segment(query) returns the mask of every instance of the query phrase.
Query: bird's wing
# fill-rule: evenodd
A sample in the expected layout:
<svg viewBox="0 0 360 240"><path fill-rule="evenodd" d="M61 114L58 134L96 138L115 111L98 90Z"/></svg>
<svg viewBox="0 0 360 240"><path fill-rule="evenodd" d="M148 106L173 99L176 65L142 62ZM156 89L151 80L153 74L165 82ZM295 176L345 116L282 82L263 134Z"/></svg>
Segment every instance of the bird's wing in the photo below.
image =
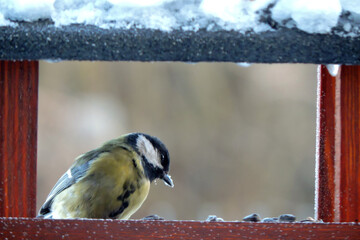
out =
<svg viewBox="0 0 360 240"><path fill-rule="evenodd" d="M69 169L66 173L62 175L49 194L45 202L42 206L39 212L38 217L51 218L51 208L54 198L60 193L71 186L84 176L90 165L93 160L97 158L102 154L109 151L102 149L95 149L78 157L73 165Z"/></svg>

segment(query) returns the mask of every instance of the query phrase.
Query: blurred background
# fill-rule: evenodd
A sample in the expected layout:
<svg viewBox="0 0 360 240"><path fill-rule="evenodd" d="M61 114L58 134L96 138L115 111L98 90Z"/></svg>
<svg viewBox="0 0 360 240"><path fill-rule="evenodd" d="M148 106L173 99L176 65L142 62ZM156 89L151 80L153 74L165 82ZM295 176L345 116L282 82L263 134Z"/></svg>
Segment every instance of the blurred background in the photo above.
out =
<svg viewBox="0 0 360 240"><path fill-rule="evenodd" d="M239 220L251 213L259 213L261 217L274 217L284 213L294 214L299 219L313 216L314 190L316 108L316 66L295 64L253 65L245 68L233 63L200 63L196 64L178 63L98 62L66 62L54 63L40 62L40 69L38 160L38 189L37 204L38 210L51 189L58 179L68 168L77 156L99 146L104 142L128 132L144 132L159 137L168 147L171 158L170 173L176 185L172 190L159 181L152 185L148 198L140 209L132 218L137 219L153 214L157 214L169 220L203 220L214 214L227 220Z"/></svg>

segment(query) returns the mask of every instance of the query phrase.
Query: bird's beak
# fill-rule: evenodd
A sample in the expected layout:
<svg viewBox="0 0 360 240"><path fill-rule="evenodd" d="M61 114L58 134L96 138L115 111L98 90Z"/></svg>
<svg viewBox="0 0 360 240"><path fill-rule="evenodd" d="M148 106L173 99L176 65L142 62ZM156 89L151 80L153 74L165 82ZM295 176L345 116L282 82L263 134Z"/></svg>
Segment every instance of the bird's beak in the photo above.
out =
<svg viewBox="0 0 360 240"><path fill-rule="evenodd" d="M173 181L172 180L170 176L171 175L169 175L165 173L164 174L162 178L162 179L166 185L171 186L169 187L174 187Z"/></svg>

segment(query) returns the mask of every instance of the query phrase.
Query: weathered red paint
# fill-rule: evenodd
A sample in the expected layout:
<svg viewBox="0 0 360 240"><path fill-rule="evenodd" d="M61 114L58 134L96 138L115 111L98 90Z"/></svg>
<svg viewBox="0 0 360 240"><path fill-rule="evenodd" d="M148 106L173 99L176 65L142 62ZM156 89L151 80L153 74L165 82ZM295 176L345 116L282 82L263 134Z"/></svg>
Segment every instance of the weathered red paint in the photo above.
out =
<svg viewBox="0 0 360 240"><path fill-rule="evenodd" d="M0 239L91 239L197 239L294 239L359 239L360 233L360 224L348 223L333 223L329 224L321 223L257 223L235 222L206 222L184 221L145 221L97 220L78 220L80 219L66 220L33 219L25 218L0 218Z"/></svg>
<svg viewBox="0 0 360 240"><path fill-rule="evenodd" d="M37 140L37 118L38 96L38 61L0 61L0 216L9 217L30 217L35 216L36 206L36 162Z"/></svg>
<svg viewBox="0 0 360 240"><path fill-rule="evenodd" d="M317 175L316 198L317 218L329 222L358 222L360 218L360 109L360 66L341 66L339 73L336 77L332 77L328 72L325 66L321 66L319 74L318 109L318 117Z"/></svg>

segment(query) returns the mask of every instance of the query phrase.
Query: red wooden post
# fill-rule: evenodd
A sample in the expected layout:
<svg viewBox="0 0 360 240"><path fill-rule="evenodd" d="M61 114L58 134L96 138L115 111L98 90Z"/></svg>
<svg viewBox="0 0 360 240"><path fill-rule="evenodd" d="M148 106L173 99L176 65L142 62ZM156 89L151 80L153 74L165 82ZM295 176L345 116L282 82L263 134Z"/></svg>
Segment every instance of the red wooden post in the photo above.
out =
<svg viewBox="0 0 360 240"><path fill-rule="evenodd" d="M0 216L11 217L34 217L36 209L36 164L37 142L37 118L38 96L38 61L0 61Z"/></svg>
<svg viewBox="0 0 360 240"><path fill-rule="evenodd" d="M360 66L342 66L337 76L333 77L329 74L325 66L321 66L319 72L318 101L317 144L317 174L315 207L316 211L316 217L327 222L358 222L360 219Z"/></svg>

